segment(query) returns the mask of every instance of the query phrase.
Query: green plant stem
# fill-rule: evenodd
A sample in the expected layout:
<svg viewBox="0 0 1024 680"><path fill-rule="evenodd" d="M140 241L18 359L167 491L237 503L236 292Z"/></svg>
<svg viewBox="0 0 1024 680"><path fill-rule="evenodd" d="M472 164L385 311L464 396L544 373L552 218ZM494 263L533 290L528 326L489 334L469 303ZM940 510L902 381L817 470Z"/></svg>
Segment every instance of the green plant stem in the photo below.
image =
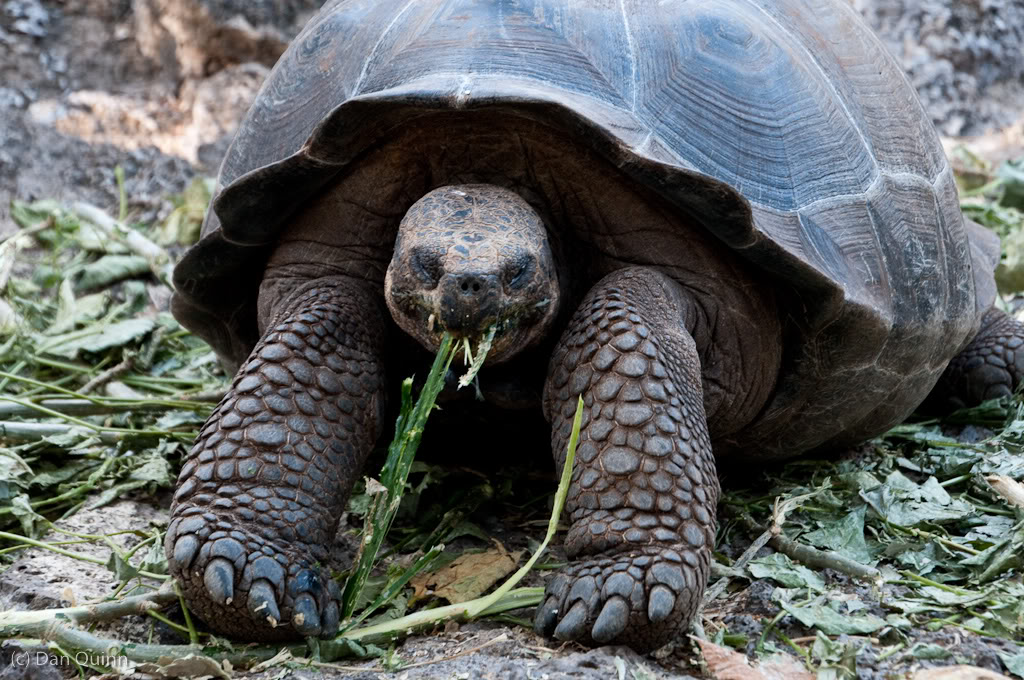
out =
<svg viewBox="0 0 1024 680"><path fill-rule="evenodd" d="M0 531L0 539L4 539L27 545L44 549L78 560L95 564L106 566L108 560L70 551L57 547L53 544L6 532ZM141 576L158 580L169 580L169 576L140 570L137 573Z"/></svg>

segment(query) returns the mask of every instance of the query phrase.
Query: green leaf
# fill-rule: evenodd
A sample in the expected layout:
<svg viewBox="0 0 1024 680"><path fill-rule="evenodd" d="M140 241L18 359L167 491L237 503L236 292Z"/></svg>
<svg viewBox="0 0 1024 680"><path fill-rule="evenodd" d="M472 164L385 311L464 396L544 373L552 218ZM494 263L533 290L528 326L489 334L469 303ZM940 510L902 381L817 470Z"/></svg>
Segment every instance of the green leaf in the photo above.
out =
<svg viewBox="0 0 1024 680"><path fill-rule="evenodd" d="M755 578L769 578L786 587L793 588L805 587L818 592L823 592L825 588L825 583L822 577L804 566L793 562L788 556L780 553L775 553L765 557L754 559L748 565L748 569Z"/></svg>
<svg viewBox="0 0 1024 680"><path fill-rule="evenodd" d="M107 286L115 282L125 279L150 274L150 266L145 258L135 255L106 255L98 260L84 266L80 271L75 283L77 290L87 290Z"/></svg>
<svg viewBox="0 0 1024 680"><path fill-rule="evenodd" d="M75 359L80 352L96 352L125 345L149 333L156 326L151 319L136 318L110 324L99 324L80 330L44 338L37 349L41 353Z"/></svg>
<svg viewBox="0 0 1024 680"><path fill-rule="evenodd" d="M1019 677L1024 678L1024 652L1013 655L999 652L999 656L1008 671Z"/></svg>
<svg viewBox="0 0 1024 680"><path fill-rule="evenodd" d="M781 607L807 627L816 629L828 635L855 634L867 634L879 630L887 625L883 619L871 614L861 614L841 613L827 604L819 597L810 605L798 605L782 600L779 603Z"/></svg>
<svg viewBox="0 0 1024 680"><path fill-rule="evenodd" d="M114 573L119 581L126 581L137 577L139 570L131 565L118 555L112 552L105 568Z"/></svg>
<svg viewBox="0 0 1024 680"><path fill-rule="evenodd" d="M1003 193L1000 203L1005 206L1024 210L1024 158L1004 162L997 171L997 177L1001 180Z"/></svg>
<svg viewBox="0 0 1024 680"><path fill-rule="evenodd" d="M975 513L974 509L969 503L953 498L942 488L934 477L930 477L924 484L918 485L898 471L893 471L881 486L871 491L862 491L860 495L880 517L895 525L910 527L926 523L942 523L963 519Z"/></svg>
<svg viewBox="0 0 1024 680"><path fill-rule="evenodd" d="M862 564L873 564L875 560L872 551L868 548L864 535L864 526L866 511L866 506L861 505L839 517L831 517L821 521L822 525L820 529L804 534L802 538L817 547L831 549Z"/></svg>
<svg viewBox="0 0 1024 680"><path fill-rule="evenodd" d="M952 658L952 653L946 648L934 643L915 643L907 652L908 655L921 660L937 660Z"/></svg>

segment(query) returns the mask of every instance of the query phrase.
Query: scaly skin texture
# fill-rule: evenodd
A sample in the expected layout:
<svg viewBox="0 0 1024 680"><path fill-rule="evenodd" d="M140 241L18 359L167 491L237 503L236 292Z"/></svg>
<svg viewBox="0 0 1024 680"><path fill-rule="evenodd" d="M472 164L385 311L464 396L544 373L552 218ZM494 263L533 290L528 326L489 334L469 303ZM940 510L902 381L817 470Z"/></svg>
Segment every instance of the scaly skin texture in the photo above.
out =
<svg viewBox="0 0 1024 680"><path fill-rule="evenodd" d="M1024 376L1024 325L994 307L983 316L979 332L967 347L951 361L924 405L923 410L939 413L944 413L968 406L976 405L986 400L1011 395L1015 390Z"/></svg>
<svg viewBox="0 0 1024 680"><path fill-rule="evenodd" d="M333 637L339 626L340 591L324 566L348 493L380 431L385 396L380 341L385 331L379 297L347 279L331 278L308 283L284 301L264 335L234 379L230 391L205 424L180 473L165 544L172 575L181 581L189 608L219 633L250 639L271 640L308 636Z"/></svg>
<svg viewBox="0 0 1024 680"><path fill-rule="evenodd" d="M586 404L573 476L566 507L571 525L564 545L572 563L548 583L545 601L536 612L537 631L564 640L579 640L588 644L625 644L640 652L663 645L688 624L697 611L709 572L719 486L704 414L699 359L695 343L682 321L690 301L684 289L663 274L648 269L632 268L613 272L594 286L570 322L552 358L545 393L545 412L552 425L552 444L557 466L562 465L579 394Z"/></svg>

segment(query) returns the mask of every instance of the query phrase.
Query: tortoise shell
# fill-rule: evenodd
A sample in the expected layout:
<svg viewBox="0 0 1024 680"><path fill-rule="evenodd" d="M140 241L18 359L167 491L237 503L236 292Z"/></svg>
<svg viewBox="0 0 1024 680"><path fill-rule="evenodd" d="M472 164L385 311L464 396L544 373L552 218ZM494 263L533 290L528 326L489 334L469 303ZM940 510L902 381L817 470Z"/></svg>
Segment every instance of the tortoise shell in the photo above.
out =
<svg viewBox="0 0 1024 680"><path fill-rule="evenodd" d="M233 366L242 362L258 338L255 302L266 259L296 214L330 188L354 181L351 169L369 154L433 115L455 130L486 126L494 115L542 126L567 146L584 147L616 172L678 211L786 290L786 334L782 374L767 408L744 432L716 445L716 453L755 448L758 456L783 456L869 437L905 417L926 395L951 357L969 341L994 297L992 271L999 248L995 238L962 219L952 171L929 119L897 64L845 0L682 0L653 3L642 0L330 0L294 41L266 81L226 156L201 239L175 269L175 313ZM389 214L394 226L418 194L401 195ZM558 182L549 182L540 199L557 201ZM368 187L364 176L346 199ZM426 183L437 187L452 177L433 177ZM664 257L686 258L683 250Z"/></svg>

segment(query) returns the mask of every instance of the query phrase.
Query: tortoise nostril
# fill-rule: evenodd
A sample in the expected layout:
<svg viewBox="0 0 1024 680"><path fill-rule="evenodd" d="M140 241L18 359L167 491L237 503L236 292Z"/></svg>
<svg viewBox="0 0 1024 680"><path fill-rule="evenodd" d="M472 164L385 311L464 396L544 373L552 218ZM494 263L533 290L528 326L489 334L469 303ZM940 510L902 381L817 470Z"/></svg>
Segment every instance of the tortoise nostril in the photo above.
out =
<svg viewBox="0 0 1024 680"><path fill-rule="evenodd" d="M480 293L484 287L483 282L480 277L472 275L466 275L459 278L458 285L463 294L470 295Z"/></svg>

